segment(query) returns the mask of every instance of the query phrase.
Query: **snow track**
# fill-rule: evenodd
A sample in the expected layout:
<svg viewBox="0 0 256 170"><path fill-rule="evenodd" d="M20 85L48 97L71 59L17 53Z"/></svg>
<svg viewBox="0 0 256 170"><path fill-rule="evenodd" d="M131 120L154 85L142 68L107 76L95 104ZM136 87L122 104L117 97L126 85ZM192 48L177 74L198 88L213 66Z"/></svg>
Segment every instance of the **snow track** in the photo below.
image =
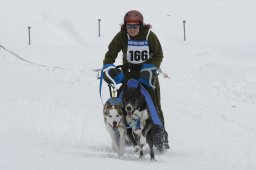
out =
<svg viewBox="0 0 256 170"><path fill-rule="evenodd" d="M35 162L50 159L67 159L59 156L69 157L84 158L89 165L91 160L105 160L118 161L111 147L109 136L103 125L102 110L98 93L98 83L94 76L88 82L87 72L78 70L47 66L36 64L7 51L1 50L0 74L2 86L5 90L0 93L1 118L1 126L2 141L0 147L11 156L22 153L23 149L35 156ZM253 75L256 71L253 67L248 67L212 61L211 63L199 63L196 68L192 66L187 67L187 71L182 75L184 79L173 80L173 86L165 87L164 83L162 89L170 88L171 96L163 92L163 108L166 116L167 128L170 134L171 150L162 155L157 154L156 158L163 168L172 167L182 169L187 169L184 163L188 164L193 167L206 167L230 169L236 167L251 169L255 166L254 161L256 159L253 153L256 151L254 144L256 140L256 133L254 110L255 112L254 86L255 80ZM139 163L148 162L149 157L140 161L131 148L126 148L126 155L123 164L133 161ZM167 101L171 102L171 108L168 107ZM173 162L166 167L165 167L166 162ZM2 159L7 161L11 157L7 157ZM28 160L23 158L20 163ZM209 52L204 55L214 55ZM7 145L9 138L11 142ZM25 157L30 158L26 153ZM4 150L3 146L7 146Z"/></svg>

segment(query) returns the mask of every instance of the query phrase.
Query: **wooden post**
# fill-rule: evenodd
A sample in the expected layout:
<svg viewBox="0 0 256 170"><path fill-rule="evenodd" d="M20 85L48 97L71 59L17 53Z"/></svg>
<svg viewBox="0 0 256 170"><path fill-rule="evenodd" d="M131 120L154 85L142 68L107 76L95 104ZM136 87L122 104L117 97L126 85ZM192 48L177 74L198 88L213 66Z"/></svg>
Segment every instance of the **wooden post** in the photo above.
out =
<svg viewBox="0 0 256 170"><path fill-rule="evenodd" d="M100 37L101 36L100 23L101 19L98 19L98 36Z"/></svg>
<svg viewBox="0 0 256 170"><path fill-rule="evenodd" d="M32 27L28 26L28 31L29 41L28 45L31 45L31 36L30 32L31 28Z"/></svg>
<svg viewBox="0 0 256 170"><path fill-rule="evenodd" d="M186 22L187 21L183 20L183 24L184 36L184 41L186 41L186 31L185 26Z"/></svg>

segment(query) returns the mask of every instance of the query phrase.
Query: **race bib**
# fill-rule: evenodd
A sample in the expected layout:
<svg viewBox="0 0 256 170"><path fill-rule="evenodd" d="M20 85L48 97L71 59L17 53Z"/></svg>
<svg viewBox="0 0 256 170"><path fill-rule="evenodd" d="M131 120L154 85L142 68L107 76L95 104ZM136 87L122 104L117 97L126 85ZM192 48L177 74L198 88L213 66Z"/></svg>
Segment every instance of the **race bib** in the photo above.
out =
<svg viewBox="0 0 256 170"><path fill-rule="evenodd" d="M146 40L139 41L137 40L128 40L128 41L127 58L128 62L134 64L139 64L144 62L149 59L149 50L148 41Z"/></svg>

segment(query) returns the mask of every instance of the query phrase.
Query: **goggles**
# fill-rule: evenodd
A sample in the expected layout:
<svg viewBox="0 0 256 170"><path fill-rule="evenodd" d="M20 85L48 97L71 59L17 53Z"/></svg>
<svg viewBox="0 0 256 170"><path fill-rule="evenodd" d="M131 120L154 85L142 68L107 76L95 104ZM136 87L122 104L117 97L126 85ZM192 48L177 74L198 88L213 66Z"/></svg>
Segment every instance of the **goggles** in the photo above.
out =
<svg viewBox="0 0 256 170"><path fill-rule="evenodd" d="M136 29L140 27L140 25L138 24L126 24L126 28L129 29Z"/></svg>

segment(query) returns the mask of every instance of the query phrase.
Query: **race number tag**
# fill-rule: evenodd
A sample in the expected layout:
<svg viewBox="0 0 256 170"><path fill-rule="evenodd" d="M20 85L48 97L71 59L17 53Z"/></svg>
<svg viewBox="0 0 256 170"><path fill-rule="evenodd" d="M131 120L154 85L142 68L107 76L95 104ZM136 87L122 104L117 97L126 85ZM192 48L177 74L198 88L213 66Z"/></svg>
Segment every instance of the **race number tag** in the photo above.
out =
<svg viewBox="0 0 256 170"><path fill-rule="evenodd" d="M144 62L149 59L149 50L148 41L146 40L140 41L132 40L128 40L128 41L127 58L128 62L134 64L139 64Z"/></svg>

